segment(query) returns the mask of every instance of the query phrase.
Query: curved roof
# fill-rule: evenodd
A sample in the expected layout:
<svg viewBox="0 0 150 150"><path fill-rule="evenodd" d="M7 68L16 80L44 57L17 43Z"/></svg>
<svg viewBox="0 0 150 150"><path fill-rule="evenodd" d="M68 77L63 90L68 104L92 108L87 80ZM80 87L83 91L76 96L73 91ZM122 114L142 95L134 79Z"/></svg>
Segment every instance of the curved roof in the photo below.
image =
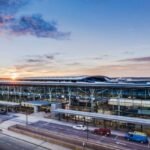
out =
<svg viewBox="0 0 150 150"><path fill-rule="evenodd" d="M10 85L15 86L13 85L22 86L52 86L56 87L57 86L66 87L70 86L68 87L97 87L118 88L150 88L150 84L146 84L124 83L120 83L104 82L96 82L98 83L94 82L91 83L87 82L67 82L61 81L63 82L47 81L12 81L8 80L10 81L0 81L0 85L4 85L5 86Z"/></svg>
<svg viewBox="0 0 150 150"><path fill-rule="evenodd" d="M135 78L111 78L104 76L67 76L63 77L35 77L21 78L15 81L9 80L0 80L0 85L8 85L31 86L29 85L38 86L60 86L81 87L103 87L126 88L150 88L150 82L149 78L136 78L136 80L133 79Z"/></svg>
<svg viewBox="0 0 150 150"><path fill-rule="evenodd" d="M100 82L106 82L111 79L105 76L63 76L61 77L33 77L21 78L18 80L25 81L59 81L57 82L62 81L72 81L72 82L74 81L79 82L77 81L90 82L95 82L93 81L97 82L95 81Z"/></svg>

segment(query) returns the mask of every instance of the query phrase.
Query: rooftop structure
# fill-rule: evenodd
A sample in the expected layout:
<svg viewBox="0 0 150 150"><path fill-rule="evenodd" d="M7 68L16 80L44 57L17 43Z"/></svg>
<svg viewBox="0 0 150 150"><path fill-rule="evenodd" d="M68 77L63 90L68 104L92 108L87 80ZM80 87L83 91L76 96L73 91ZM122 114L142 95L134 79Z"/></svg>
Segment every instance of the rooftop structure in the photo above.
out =
<svg viewBox="0 0 150 150"><path fill-rule="evenodd" d="M110 88L114 87L119 88L149 88L150 86L150 78L111 78L104 76L76 76L72 77L68 76L69 77L37 77L21 78L15 81L9 80L0 80L0 85L9 85L31 86L62 86L79 87L106 87Z"/></svg>

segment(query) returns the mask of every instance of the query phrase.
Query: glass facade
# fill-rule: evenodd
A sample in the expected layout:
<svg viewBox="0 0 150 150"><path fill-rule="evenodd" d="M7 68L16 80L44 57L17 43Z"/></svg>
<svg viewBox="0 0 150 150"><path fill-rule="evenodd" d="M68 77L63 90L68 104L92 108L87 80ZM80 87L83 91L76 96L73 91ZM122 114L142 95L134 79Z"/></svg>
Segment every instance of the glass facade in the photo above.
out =
<svg viewBox="0 0 150 150"><path fill-rule="evenodd" d="M45 85L39 86L7 85L0 85L0 100L5 101L15 102L19 103L28 101L37 100L43 100L52 101L56 102L69 103L69 107L72 109L79 110L91 111L103 113L132 116L137 116L143 117L150 118L150 88L122 88L108 87L110 88L104 87L93 87L81 86L83 87L77 86L73 87L69 86L49 86Z"/></svg>

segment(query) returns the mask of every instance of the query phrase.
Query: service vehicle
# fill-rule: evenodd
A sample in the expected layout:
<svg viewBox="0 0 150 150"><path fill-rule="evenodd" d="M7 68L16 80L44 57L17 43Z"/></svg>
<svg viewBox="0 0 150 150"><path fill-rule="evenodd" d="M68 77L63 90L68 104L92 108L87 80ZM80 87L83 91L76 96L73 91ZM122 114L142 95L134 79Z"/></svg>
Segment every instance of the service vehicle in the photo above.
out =
<svg viewBox="0 0 150 150"><path fill-rule="evenodd" d="M141 143L148 143L148 136L144 133L136 131L132 132L128 132L125 136L125 140L126 139L130 141L133 141Z"/></svg>

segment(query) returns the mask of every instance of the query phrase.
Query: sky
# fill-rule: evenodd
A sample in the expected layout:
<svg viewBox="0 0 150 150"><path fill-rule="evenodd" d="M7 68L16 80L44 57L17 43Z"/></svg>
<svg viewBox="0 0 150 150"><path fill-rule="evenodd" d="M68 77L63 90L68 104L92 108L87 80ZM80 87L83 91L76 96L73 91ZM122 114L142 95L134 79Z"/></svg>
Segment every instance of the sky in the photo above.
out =
<svg viewBox="0 0 150 150"><path fill-rule="evenodd" d="M123 77L127 76L150 77L150 8L150 0L0 0L0 69L0 77L16 78L17 77L46 76L99 75L103 75L111 77Z"/></svg>

